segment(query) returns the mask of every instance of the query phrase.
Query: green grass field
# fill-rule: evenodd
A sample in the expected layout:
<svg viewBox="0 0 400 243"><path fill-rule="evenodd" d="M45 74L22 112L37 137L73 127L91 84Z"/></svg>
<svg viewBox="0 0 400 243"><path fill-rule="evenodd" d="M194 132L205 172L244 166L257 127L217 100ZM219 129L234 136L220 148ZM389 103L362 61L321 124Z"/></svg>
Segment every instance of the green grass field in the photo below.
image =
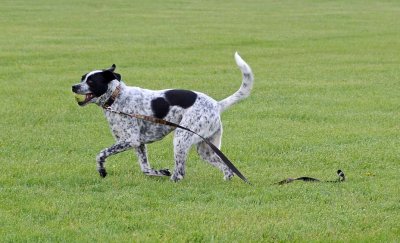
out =
<svg viewBox="0 0 400 243"><path fill-rule="evenodd" d="M96 1L3 0L0 7L0 90L0 241L9 242L43 241L58 242L236 242L305 241L398 242L400 238L400 205L399 172L400 152L400 1L261 1L186 1L180 0L130 1L126 0ZM98 152L114 142L101 109L93 105L80 109L74 100L70 87L86 72L116 64L126 84L152 89L179 88L201 91L219 100L239 89L241 75L233 59L234 51L238 51L254 70L255 84L251 97L223 113L224 133L222 150L255 186L249 186L236 177L230 182L222 181L222 173L200 160L194 150L190 153L185 180L174 184L167 178L148 178L141 173L134 152L126 152L109 158L107 165L109 176L101 180L96 170L95 157ZM173 169L172 135L161 141L148 146L152 167ZM343 184L306 183L298 182L282 186L272 184L287 177L309 176L325 179L336 179L336 169L343 169L349 179Z"/></svg>

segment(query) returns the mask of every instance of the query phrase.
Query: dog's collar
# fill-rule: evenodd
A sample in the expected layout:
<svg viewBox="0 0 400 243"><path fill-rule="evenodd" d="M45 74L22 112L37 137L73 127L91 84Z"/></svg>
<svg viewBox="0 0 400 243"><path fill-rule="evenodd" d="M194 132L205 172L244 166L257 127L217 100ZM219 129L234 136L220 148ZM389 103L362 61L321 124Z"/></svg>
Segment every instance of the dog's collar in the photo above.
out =
<svg viewBox="0 0 400 243"><path fill-rule="evenodd" d="M120 94L121 88L121 84L119 84L115 89L112 94L110 98L107 100L103 106L103 108L107 109L108 108L113 104L115 100L118 96Z"/></svg>

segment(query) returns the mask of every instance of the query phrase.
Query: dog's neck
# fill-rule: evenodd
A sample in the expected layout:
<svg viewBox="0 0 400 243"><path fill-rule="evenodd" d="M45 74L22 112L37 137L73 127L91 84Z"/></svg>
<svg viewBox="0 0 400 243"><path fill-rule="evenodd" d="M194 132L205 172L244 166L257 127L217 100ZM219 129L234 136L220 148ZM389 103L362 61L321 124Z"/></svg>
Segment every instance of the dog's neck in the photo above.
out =
<svg viewBox="0 0 400 243"><path fill-rule="evenodd" d="M99 98L96 103L100 106L104 108L107 108L111 106L118 97L124 85L123 83L117 80L114 80L110 82L109 87L106 93L99 97Z"/></svg>
<svg viewBox="0 0 400 243"><path fill-rule="evenodd" d="M103 108L104 108L108 109L107 108L111 107L115 100L119 95L121 90L121 85L120 85L116 87L111 95L111 97L107 100L103 106Z"/></svg>

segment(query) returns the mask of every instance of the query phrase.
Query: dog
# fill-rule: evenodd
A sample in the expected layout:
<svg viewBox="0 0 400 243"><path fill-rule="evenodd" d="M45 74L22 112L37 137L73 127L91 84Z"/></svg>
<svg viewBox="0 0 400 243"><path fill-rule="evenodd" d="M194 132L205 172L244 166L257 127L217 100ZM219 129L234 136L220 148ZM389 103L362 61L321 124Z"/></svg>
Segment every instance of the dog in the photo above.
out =
<svg viewBox="0 0 400 243"><path fill-rule="evenodd" d="M221 101L217 101L203 93L194 91L178 89L152 90L127 86L121 79L121 75L115 72L115 63L108 69L91 71L82 76L80 83L73 85L72 90L75 94L84 95L84 100L77 102L81 107L91 103L96 104L102 108L116 142L115 144L101 151L96 157L97 169L101 177L106 177L107 173L105 167L106 159L110 156L133 148L136 152L141 170L144 174L152 176L170 176L171 180L177 182L185 177L185 164L191 145L196 145L197 151L201 158L223 171L225 181L231 179L234 175L232 171L204 141L198 136L185 130L125 116L112 111L113 110L131 114L139 114L166 120L190 129L207 139L217 147L221 147L222 128L221 113L234 104L248 97L253 87L254 76L250 67L236 52L234 58L242 74L242 83L239 89L235 93ZM151 168L147 155L146 144L154 142L163 138L175 129L173 139L175 166L172 174L167 170L155 170Z"/></svg>

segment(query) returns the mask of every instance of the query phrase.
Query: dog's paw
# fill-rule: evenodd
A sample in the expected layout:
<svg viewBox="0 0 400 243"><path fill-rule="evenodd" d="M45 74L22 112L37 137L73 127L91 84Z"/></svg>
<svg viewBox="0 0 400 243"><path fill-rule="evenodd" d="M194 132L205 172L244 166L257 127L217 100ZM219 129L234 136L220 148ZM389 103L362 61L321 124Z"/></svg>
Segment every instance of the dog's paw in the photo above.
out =
<svg viewBox="0 0 400 243"><path fill-rule="evenodd" d="M170 180L174 182L177 182L183 179L183 175L177 174L175 174L171 176Z"/></svg>
<svg viewBox="0 0 400 243"><path fill-rule="evenodd" d="M226 181L230 181L234 176L234 174L232 170L230 169L225 169L224 172L224 178L222 178Z"/></svg>
<svg viewBox="0 0 400 243"><path fill-rule="evenodd" d="M171 174L169 170L167 169L155 170L151 169L149 170L143 171L144 174L150 176L159 176L157 177L171 176Z"/></svg>
<svg viewBox="0 0 400 243"><path fill-rule="evenodd" d="M233 172L232 174L228 174L224 175L224 179L225 181L229 181L232 180L232 179L234 176Z"/></svg>
<svg viewBox="0 0 400 243"><path fill-rule="evenodd" d="M102 178L105 178L107 176L107 172L106 172L105 168L102 168L98 170L99 173Z"/></svg>
<svg viewBox="0 0 400 243"><path fill-rule="evenodd" d="M169 169L162 169L158 171L164 176L171 176L171 171L170 173Z"/></svg>

